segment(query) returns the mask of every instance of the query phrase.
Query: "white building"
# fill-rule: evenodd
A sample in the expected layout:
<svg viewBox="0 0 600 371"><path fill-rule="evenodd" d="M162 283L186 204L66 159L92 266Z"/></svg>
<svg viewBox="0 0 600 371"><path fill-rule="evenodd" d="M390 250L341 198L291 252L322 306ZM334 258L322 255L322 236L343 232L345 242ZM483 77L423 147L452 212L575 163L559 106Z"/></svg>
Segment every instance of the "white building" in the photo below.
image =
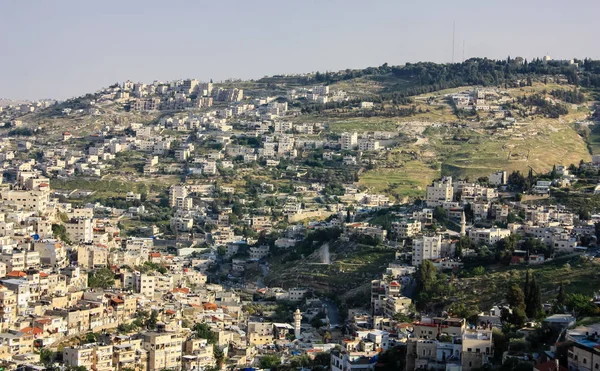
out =
<svg viewBox="0 0 600 371"><path fill-rule="evenodd" d="M348 133L346 132L341 134L340 141L342 151L343 150L354 150L358 143L358 135L356 132L352 133Z"/></svg>
<svg viewBox="0 0 600 371"><path fill-rule="evenodd" d="M422 264L424 260L432 260L437 259L441 257L442 244L441 235L434 236L424 236L417 238L413 240L412 266L418 266Z"/></svg>
<svg viewBox="0 0 600 371"><path fill-rule="evenodd" d="M427 187L426 200L427 206L431 207L440 206L445 202L450 202L453 198L453 192L452 177L445 177L440 180L434 181L432 185Z"/></svg>

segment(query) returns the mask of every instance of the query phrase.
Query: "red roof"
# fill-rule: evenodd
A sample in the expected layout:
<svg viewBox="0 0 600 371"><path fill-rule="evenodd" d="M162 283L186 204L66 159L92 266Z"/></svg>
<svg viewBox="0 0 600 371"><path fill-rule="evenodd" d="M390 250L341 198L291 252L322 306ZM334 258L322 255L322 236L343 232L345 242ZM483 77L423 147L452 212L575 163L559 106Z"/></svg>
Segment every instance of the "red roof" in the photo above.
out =
<svg viewBox="0 0 600 371"><path fill-rule="evenodd" d="M172 315L176 314L176 312L172 310L169 310L169 309L164 312L167 314Z"/></svg>
<svg viewBox="0 0 600 371"><path fill-rule="evenodd" d="M48 277L48 274L44 272L40 272L40 277Z"/></svg>
<svg viewBox="0 0 600 371"><path fill-rule="evenodd" d="M159 253L150 253L150 257L152 258L159 257L162 255Z"/></svg>
<svg viewBox="0 0 600 371"><path fill-rule="evenodd" d="M171 291L174 293L180 293L189 294L190 290L189 288L175 288Z"/></svg>
<svg viewBox="0 0 600 371"><path fill-rule="evenodd" d="M20 271L12 271L8 273L5 275L8 277L25 277L28 275L24 272Z"/></svg>
<svg viewBox="0 0 600 371"><path fill-rule="evenodd" d="M45 324L49 324L53 321L51 319L43 318L41 319L35 320L36 323Z"/></svg>
<svg viewBox="0 0 600 371"><path fill-rule="evenodd" d="M33 327L27 327L20 330L23 334L32 335L38 335L43 333L43 330L39 328Z"/></svg>
<svg viewBox="0 0 600 371"><path fill-rule="evenodd" d="M401 285L396 281L392 281L390 284L390 286L398 287Z"/></svg>
<svg viewBox="0 0 600 371"><path fill-rule="evenodd" d="M216 310L218 308L216 304L212 303L203 303L203 306L205 310Z"/></svg>

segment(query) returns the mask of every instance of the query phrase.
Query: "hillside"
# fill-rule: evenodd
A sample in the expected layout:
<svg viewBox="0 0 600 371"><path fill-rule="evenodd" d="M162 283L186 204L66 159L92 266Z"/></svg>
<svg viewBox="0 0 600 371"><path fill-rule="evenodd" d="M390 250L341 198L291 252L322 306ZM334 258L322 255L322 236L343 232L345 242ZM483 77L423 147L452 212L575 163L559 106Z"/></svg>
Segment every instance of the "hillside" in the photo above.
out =
<svg viewBox="0 0 600 371"><path fill-rule="evenodd" d="M294 114L283 118L294 123L323 123L327 129L314 135L306 135L305 139L334 139L344 132L391 132L400 138L385 144L390 150L384 155L367 155L373 166L359 169L358 184L368 187L372 192L382 192L401 200L423 196L426 185L441 175L480 177L497 170L546 172L555 164L569 164L587 160L600 142L597 130L578 123L589 119L593 112L600 72L597 61L579 61L580 69L568 63L536 60L530 62L502 61L475 58L451 65L419 63L396 66L385 65L362 69L288 76L272 76L256 80L219 82L214 87L244 89L247 103L258 97L270 96L287 103ZM103 128L117 125L126 126L133 122L147 124L156 123L158 118L179 113L154 111L132 112L125 101L106 99L100 92L73 99L21 117L26 126L45 138L58 141L63 131L77 132L79 136L88 136L100 132ZM498 93L507 118L486 112L465 112L457 109L451 97L483 88ZM291 98L290 92L306 90L323 83L343 98L322 104ZM566 102L565 92L576 92L586 98L574 103ZM234 126L233 135L244 135L241 118ZM364 101L373 102L374 108L367 110L357 108ZM564 112L556 114L553 107L564 107ZM124 176L127 169L121 169L115 179ZM11 128L0 130L0 134L8 134ZM203 112L188 108L187 113ZM173 136L178 137L182 134L174 131ZM141 157L136 166L141 166Z"/></svg>

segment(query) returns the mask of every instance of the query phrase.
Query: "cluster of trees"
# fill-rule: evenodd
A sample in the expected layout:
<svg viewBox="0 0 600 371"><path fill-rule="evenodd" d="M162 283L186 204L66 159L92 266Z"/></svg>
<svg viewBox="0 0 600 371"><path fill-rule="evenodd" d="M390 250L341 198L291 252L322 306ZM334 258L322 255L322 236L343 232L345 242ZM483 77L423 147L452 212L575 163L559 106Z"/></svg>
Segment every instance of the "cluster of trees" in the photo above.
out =
<svg viewBox="0 0 600 371"><path fill-rule="evenodd" d="M454 287L448 282L449 280L447 276L439 272L432 262L426 259L418 268L415 275L417 295L415 299L416 309L422 310L435 303L430 299L438 297L447 296L453 294ZM442 305L444 303L437 303Z"/></svg>
<svg viewBox="0 0 600 371"><path fill-rule="evenodd" d="M524 325L528 318L535 318L541 314L542 305L541 298L541 292L539 286L536 281L534 276L528 271L526 274L526 280L522 289L518 284L512 284L508 289L506 295L506 300L510 307L512 312L505 308L502 312L502 321L505 323L509 323L518 327L522 327Z"/></svg>
<svg viewBox="0 0 600 371"><path fill-rule="evenodd" d="M256 137L237 136L236 138L235 136L235 144L255 148L259 148L262 142L262 138L260 136Z"/></svg>
<svg viewBox="0 0 600 371"><path fill-rule="evenodd" d="M513 190L520 191L524 191L528 190L535 184L536 178L534 177L532 169L530 169L526 178L520 171L514 171L508 176L507 180L508 184Z"/></svg>
<svg viewBox="0 0 600 371"><path fill-rule="evenodd" d="M315 231L311 233L301 242L297 244L294 248L293 252L289 254L287 259L290 261L298 260L302 258L302 256L308 256L316 250L321 247L324 243L337 240L341 234L341 230L338 228L329 228Z"/></svg>
<svg viewBox="0 0 600 371"><path fill-rule="evenodd" d="M580 89L574 88L573 90L569 91L561 89L552 90L549 94L556 98L572 104L578 104L582 103L586 101L585 95L581 91Z"/></svg>
<svg viewBox="0 0 600 371"><path fill-rule="evenodd" d="M514 251L518 248L527 252L527 254L544 254L545 259L550 257L555 250L550 246L548 246L537 238L527 238L519 244L521 240L519 234L512 234L504 238L496 243L495 250L495 261L509 265Z"/></svg>
<svg viewBox="0 0 600 371"><path fill-rule="evenodd" d="M553 103L540 94L535 94L528 96L519 98L518 101L526 107L536 107L535 114L541 114L551 118L557 118L561 115L565 115L568 114L568 110L567 106L563 104Z"/></svg>
<svg viewBox="0 0 600 371"><path fill-rule="evenodd" d="M71 244L71 242L66 230L65 226L61 224L52 224L52 231L54 236L59 238L59 239L67 244Z"/></svg>
<svg viewBox="0 0 600 371"><path fill-rule="evenodd" d="M328 184L333 182L344 183L348 183L357 182L359 179L357 171L346 168L342 171L342 170L318 168L308 168L307 170L306 179L311 181L322 182Z"/></svg>
<svg viewBox="0 0 600 371"><path fill-rule="evenodd" d="M276 355L266 355L261 357L259 361L259 365L261 369L269 369L275 371L288 371L301 369L321 370L325 370L329 368L330 362L330 354L323 352L315 355L312 360L307 354L291 357L288 364L282 365L280 357Z"/></svg>
<svg viewBox="0 0 600 371"><path fill-rule="evenodd" d="M318 72L314 75L299 76L293 77L275 76L258 80L263 83L331 84L341 81L367 76L376 80L380 76L393 74L396 78L409 82L404 89L398 89L393 93L383 93L379 99L384 100L394 100L400 104L408 104L407 97L445 89L468 85L501 86L521 86L525 80L527 85L531 85L534 78L546 80L548 76L565 76L569 83L589 88L600 88L600 61L588 59L575 61L582 69L563 61L544 61L539 59L519 61L509 57L503 60L495 60L484 58L471 58L461 63L445 64L439 64L430 62L408 63L403 66L396 66L390 67L387 63L377 67L371 67L360 70L346 70L335 72Z"/></svg>
<svg viewBox="0 0 600 371"><path fill-rule="evenodd" d="M137 268L135 269L141 272L144 273L155 271L156 271L162 274L168 273L167 272L167 268L162 265L148 261L144 262L142 266L135 267Z"/></svg>
<svg viewBox="0 0 600 371"><path fill-rule="evenodd" d="M9 131L7 135L10 137L15 136L32 136L35 134L34 133L31 129L27 128L17 128L10 131Z"/></svg>
<svg viewBox="0 0 600 371"><path fill-rule="evenodd" d="M99 269L92 271L88 273L88 286L91 288L101 288L105 289L113 287L115 283L115 274L108 268L99 268Z"/></svg>

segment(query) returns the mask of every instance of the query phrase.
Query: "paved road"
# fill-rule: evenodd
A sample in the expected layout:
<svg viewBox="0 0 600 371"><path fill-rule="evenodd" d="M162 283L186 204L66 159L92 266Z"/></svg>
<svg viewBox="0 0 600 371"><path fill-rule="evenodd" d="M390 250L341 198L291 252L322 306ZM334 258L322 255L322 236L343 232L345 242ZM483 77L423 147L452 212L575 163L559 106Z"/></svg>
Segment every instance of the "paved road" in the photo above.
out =
<svg viewBox="0 0 600 371"><path fill-rule="evenodd" d="M409 278L410 282L405 283L407 284L402 285L402 295L403 295L409 298L414 299L414 297L416 293L416 280L412 278Z"/></svg>
<svg viewBox="0 0 600 371"><path fill-rule="evenodd" d="M259 277L256 283L256 284L259 289L261 288L265 288L265 285L263 281L263 277L265 277L269 272L269 267L263 264L260 264L259 266L262 275Z"/></svg>
<svg viewBox="0 0 600 371"><path fill-rule="evenodd" d="M328 299L322 299L321 301L323 305L327 307L327 314L331 326L339 325L343 324L342 323L338 307L335 303Z"/></svg>

